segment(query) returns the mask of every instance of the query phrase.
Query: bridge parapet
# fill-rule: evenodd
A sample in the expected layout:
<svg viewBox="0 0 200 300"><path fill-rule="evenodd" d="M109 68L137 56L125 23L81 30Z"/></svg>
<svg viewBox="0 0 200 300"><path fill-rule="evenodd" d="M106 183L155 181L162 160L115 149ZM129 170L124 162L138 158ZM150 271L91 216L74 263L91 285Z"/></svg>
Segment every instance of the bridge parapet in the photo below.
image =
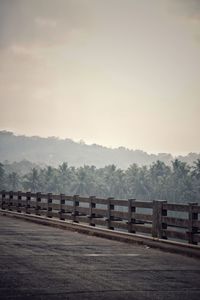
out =
<svg viewBox="0 0 200 300"><path fill-rule="evenodd" d="M197 203L181 204L168 203L167 201L158 200L150 201L144 201L135 199L123 200L119 200L111 198L105 199L97 198L93 196L89 197L82 197L78 195L70 196L62 194L58 195L27 192L0 191L0 206L2 210L16 211L20 213L29 214L34 214L42 216L46 216L46 218L56 218L62 220L70 220L76 223L85 223L91 226L102 226L112 230L128 232L133 234L138 233L142 235L150 236L161 239L179 240L198 245L200 242L200 222L199 218L200 212L200 207Z"/></svg>

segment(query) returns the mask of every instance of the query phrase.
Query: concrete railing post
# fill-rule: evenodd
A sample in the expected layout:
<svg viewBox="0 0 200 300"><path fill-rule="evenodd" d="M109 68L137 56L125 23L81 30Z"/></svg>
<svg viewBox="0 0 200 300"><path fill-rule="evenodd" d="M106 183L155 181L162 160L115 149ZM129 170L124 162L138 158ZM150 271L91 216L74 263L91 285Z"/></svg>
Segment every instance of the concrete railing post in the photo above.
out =
<svg viewBox="0 0 200 300"><path fill-rule="evenodd" d="M188 233L188 242L191 244L197 244L199 243L195 242L193 238L194 234L198 232L198 227L195 227L193 223L194 223L195 220L198 220L198 212L195 212L195 209L198 205L198 203L189 203L189 211L188 216L189 220Z"/></svg>
<svg viewBox="0 0 200 300"><path fill-rule="evenodd" d="M114 210L114 206L115 205L111 204L111 201L115 198L108 198L107 201L107 228L111 230L114 230L114 227L112 226L111 225L112 220L114 219L112 215L112 210Z"/></svg>
<svg viewBox="0 0 200 300"><path fill-rule="evenodd" d="M60 220L65 220L65 207L64 209L65 201L65 195L64 194L60 194L60 208L59 213L60 217L59 215Z"/></svg>
<svg viewBox="0 0 200 300"><path fill-rule="evenodd" d="M5 209L5 199L6 195L5 194L5 190L2 190L1 193L1 209Z"/></svg>
<svg viewBox="0 0 200 300"><path fill-rule="evenodd" d="M92 219L95 218L95 213L93 213L93 208L96 208L96 203L93 202L93 201L95 198L95 196L91 196L89 199L89 216L90 220L89 225L91 226L95 226L95 224Z"/></svg>
<svg viewBox="0 0 200 300"><path fill-rule="evenodd" d="M135 214L136 210L136 207L134 205L135 199L128 199L128 232L131 233L135 233L135 230L132 229L132 224L136 223L135 222L135 219L132 218L132 213L134 212Z"/></svg>
<svg viewBox="0 0 200 300"><path fill-rule="evenodd" d="M40 211L41 209L40 205L41 201L41 193L39 192L37 193L36 194L36 198L35 213L36 215L40 215Z"/></svg>
<svg viewBox="0 0 200 300"><path fill-rule="evenodd" d="M47 198L47 211L46 216L49 218L53 217L52 216L52 209L51 205L52 203L52 193L48 193Z"/></svg>
<svg viewBox="0 0 200 300"><path fill-rule="evenodd" d="M17 196L17 207L16 208L17 212L21 212L21 202L22 196L21 195L21 191L18 191Z"/></svg>
<svg viewBox="0 0 200 300"><path fill-rule="evenodd" d="M73 212L72 214L73 218L73 222L77 222L77 223L79 222L76 217L78 216L79 212L78 213L77 208L79 205L79 195L74 195L73 198Z"/></svg>
<svg viewBox="0 0 200 300"><path fill-rule="evenodd" d="M13 191L10 191L9 193L8 206L8 210L12 210L13 200Z"/></svg>
<svg viewBox="0 0 200 300"><path fill-rule="evenodd" d="M29 209L30 207L31 193L31 192L26 192L26 200L25 209L25 213L28 213L26 214L30 213Z"/></svg>
<svg viewBox="0 0 200 300"><path fill-rule="evenodd" d="M163 210L163 204L168 202L164 200L154 200L153 203L153 208L152 225L152 236L158 238L166 238L163 234L163 229L166 229L166 223L165 225L162 221L162 216L166 216L167 212L166 210Z"/></svg>

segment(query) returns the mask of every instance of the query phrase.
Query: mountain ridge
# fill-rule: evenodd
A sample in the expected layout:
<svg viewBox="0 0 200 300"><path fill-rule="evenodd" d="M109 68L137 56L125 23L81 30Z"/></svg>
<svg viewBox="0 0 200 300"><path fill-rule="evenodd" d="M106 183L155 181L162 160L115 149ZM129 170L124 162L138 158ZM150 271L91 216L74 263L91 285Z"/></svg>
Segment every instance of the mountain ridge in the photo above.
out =
<svg viewBox="0 0 200 300"><path fill-rule="evenodd" d="M103 167L106 165L113 164L125 170L130 165L134 163L138 164L140 166L146 165L147 166L158 160L165 162L165 164L170 165L172 160L176 158L191 165L198 159L200 159L200 153L190 153L184 156L180 155L176 157L169 153L148 154L148 153L142 150L127 149L126 147L111 148L96 144L88 145L81 141L80 142L76 142L68 138L64 139L60 139L56 137L46 137L17 135L10 131L1 130L0 133L0 161L19 162L23 160L27 160L34 163L50 165L55 167L65 161L72 166L78 167L84 165L94 165L97 167Z"/></svg>

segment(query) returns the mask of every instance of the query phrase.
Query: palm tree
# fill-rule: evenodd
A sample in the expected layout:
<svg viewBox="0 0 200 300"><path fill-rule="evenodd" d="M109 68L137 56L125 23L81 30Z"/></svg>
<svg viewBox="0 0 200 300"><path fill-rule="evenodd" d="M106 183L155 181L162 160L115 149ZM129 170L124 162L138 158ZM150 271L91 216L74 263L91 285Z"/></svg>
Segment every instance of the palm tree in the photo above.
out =
<svg viewBox="0 0 200 300"><path fill-rule="evenodd" d="M35 168L33 168L29 173L24 176L23 186L25 189L26 190L34 192L38 192L39 190L40 185L39 176L38 170Z"/></svg>
<svg viewBox="0 0 200 300"><path fill-rule="evenodd" d="M21 184L20 179L21 179L19 175L15 172L13 172L9 174L8 177L8 184L9 190L15 191L20 190L20 186Z"/></svg>

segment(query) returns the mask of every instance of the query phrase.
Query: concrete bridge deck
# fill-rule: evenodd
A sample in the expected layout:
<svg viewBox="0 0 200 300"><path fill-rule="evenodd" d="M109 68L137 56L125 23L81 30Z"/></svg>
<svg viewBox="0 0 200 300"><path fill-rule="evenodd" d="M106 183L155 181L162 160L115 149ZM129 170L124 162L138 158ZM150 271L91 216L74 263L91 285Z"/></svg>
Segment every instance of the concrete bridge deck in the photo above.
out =
<svg viewBox="0 0 200 300"><path fill-rule="evenodd" d="M200 260L176 254L169 253L143 246L123 243L73 232L32 223L22 220L0 215L0 299L46 299L50 300L55 299L144 299L168 299L195 300L200 299Z"/></svg>

